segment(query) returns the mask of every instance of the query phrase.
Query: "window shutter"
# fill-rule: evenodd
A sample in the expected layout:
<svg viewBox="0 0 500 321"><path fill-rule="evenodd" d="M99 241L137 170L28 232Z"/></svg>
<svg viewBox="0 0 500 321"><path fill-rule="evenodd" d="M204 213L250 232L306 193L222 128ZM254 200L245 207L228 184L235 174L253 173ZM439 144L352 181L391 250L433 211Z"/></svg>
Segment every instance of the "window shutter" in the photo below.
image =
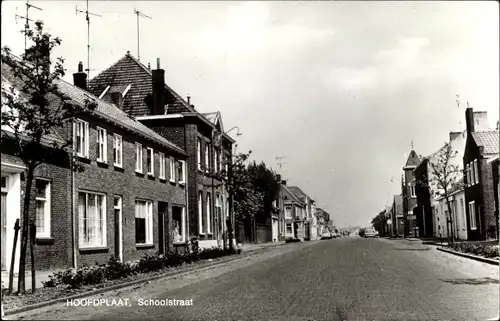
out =
<svg viewBox="0 0 500 321"><path fill-rule="evenodd" d="M106 164L107 162L107 131L105 130L103 130L103 159Z"/></svg>
<svg viewBox="0 0 500 321"><path fill-rule="evenodd" d="M84 155L87 157L89 157L89 123L87 122L85 122L85 131L84 135L85 143L85 147Z"/></svg>
<svg viewBox="0 0 500 321"><path fill-rule="evenodd" d="M76 141L77 137L76 133L77 127L77 123L75 120L73 123L73 149L76 150Z"/></svg>

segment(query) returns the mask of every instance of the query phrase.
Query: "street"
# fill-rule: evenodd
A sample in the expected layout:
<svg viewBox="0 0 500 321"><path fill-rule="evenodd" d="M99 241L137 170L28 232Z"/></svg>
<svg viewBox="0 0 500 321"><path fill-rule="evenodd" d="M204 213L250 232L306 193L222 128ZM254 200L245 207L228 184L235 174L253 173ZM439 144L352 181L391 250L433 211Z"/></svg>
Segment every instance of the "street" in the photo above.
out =
<svg viewBox="0 0 500 321"><path fill-rule="evenodd" d="M129 299L133 307L68 307L62 304L9 317L9 319L31 319L154 320L484 320L495 317L498 312L498 267L439 252L433 247L405 240L365 239L358 237L345 237L338 239L290 244L264 250L250 256L213 269L117 291L96 297L110 299ZM139 299L159 299L193 300L193 306L138 306Z"/></svg>

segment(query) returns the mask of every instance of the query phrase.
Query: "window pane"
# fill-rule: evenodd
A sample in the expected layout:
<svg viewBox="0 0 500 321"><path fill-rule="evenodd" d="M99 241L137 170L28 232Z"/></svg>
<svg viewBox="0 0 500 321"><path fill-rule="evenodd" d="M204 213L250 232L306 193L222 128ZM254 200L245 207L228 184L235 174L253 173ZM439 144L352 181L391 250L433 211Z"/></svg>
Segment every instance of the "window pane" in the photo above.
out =
<svg viewBox="0 0 500 321"><path fill-rule="evenodd" d="M36 193L36 197L39 198L46 198L46 189L48 182L43 180L37 180L35 181Z"/></svg>
<svg viewBox="0 0 500 321"><path fill-rule="evenodd" d="M35 222L36 226L36 232L38 233L42 233L44 232L45 220L45 201L36 200L36 218Z"/></svg>

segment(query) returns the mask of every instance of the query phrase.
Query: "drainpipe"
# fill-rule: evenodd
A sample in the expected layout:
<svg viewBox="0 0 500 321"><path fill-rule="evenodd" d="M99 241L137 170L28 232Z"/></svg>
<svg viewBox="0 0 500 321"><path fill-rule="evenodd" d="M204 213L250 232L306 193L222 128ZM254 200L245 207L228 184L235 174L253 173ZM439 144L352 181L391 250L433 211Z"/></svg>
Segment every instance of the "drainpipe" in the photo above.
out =
<svg viewBox="0 0 500 321"><path fill-rule="evenodd" d="M75 187L75 172L73 169L74 163L74 159L76 155L76 151L73 147L71 152L72 156L70 161L71 165L71 206L72 216L71 214L72 222L72 239L73 261L73 268L77 268L77 251L76 228L76 224L75 195L76 194ZM74 130L74 122L73 122L70 130L72 139L75 135Z"/></svg>

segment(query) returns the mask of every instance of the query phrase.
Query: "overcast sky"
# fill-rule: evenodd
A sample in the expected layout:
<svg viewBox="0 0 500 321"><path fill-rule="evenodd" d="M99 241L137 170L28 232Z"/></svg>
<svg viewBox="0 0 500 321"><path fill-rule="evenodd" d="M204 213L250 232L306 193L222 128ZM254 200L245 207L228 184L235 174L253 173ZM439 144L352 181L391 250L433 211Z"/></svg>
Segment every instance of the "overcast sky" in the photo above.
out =
<svg viewBox="0 0 500 321"><path fill-rule="evenodd" d="M252 150L254 159L264 161L277 170L276 156L285 156L282 173L288 184L299 186L330 214L338 226L367 225L393 195L400 192L399 181L389 182L392 175L399 178L413 139L415 151L424 156L433 152L447 140L449 131L464 129L465 106L467 99L474 110L488 111L490 125L494 128L499 112L499 64L498 1L452 2L312 2L257 2L89 1L89 11L103 16L91 18L91 77L121 58L128 50L137 57L137 36L135 8L153 18L140 20L140 60L155 67L157 57L166 71L166 82L182 96L190 95L197 109L202 112L221 111L226 130L238 125L243 135L237 138L238 151ZM64 40L56 55L65 57L70 81L79 61L87 62L87 29L85 16L75 12L76 7L85 10L86 1L31 1L44 11L30 9L30 18L44 20L49 32ZM15 22L15 13L25 14L24 2L2 1L2 46L7 45L20 54L24 47L23 22ZM460 95L462 106L458 109L456 94Z"/></svg>

